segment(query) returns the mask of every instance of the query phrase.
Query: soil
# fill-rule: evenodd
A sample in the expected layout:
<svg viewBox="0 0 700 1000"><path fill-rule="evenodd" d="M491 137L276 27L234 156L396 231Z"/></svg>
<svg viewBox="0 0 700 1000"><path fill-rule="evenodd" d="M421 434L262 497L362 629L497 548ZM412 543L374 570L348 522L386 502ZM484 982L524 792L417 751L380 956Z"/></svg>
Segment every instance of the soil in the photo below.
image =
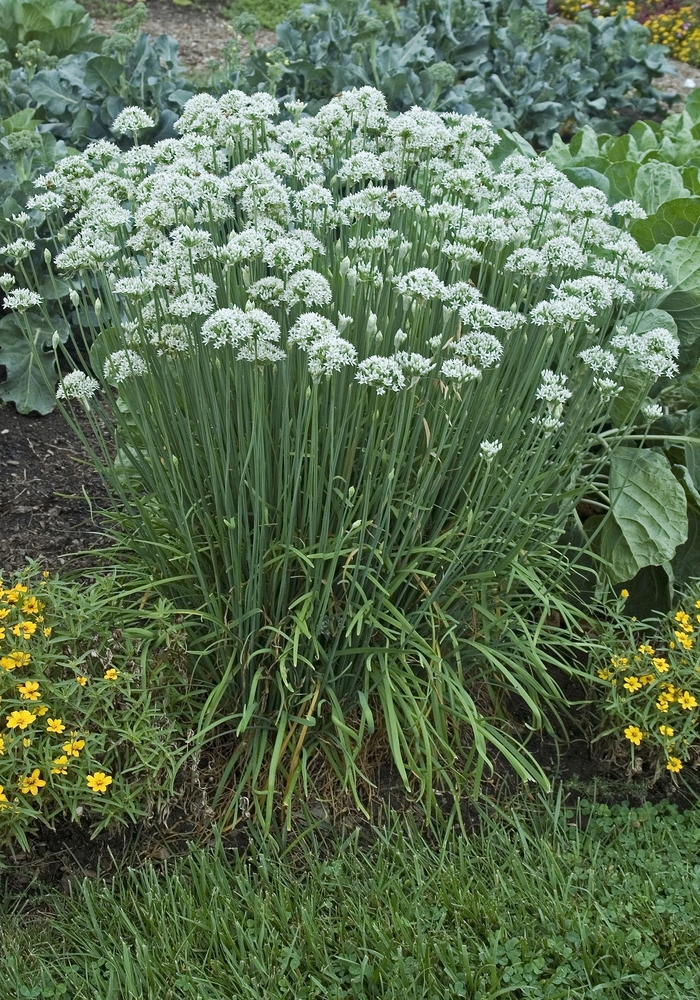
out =
<svg viewBox="0 0 700 1000"><path fill-rule="evenodd" d="M0 406L0 572L0 576L24 567L29 559L36 559L51 573L66 565L73 553L102 545L86 494L97 508L104 504L106 494L83 446L57 409L47 416L22 416L10 405Z"/></svg>

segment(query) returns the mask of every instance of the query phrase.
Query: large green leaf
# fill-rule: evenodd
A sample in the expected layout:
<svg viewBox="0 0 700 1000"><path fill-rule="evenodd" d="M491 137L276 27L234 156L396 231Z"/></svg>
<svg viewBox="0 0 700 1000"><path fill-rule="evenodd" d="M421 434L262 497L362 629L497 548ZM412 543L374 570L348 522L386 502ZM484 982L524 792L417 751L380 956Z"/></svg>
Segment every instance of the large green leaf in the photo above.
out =
<svg viewBox="0 0 700 1000"><path fill-rule="evenodd" d="M629 580L645 566L662 564L672 560L677 548L685 542L688 536L687 505L685 491L676 478L664 454L652 449L622 448L616 451L611 460L609 483L611 507L610 523L601 537L601 554L610 563L613 579L618 582Z"/></svg>
<svg viewBox="0 0 700 1000"><path fill-rule="evenodd" d="M663 203L670 200L683 197L688 193L685 188L680 170L671 164L652 160L641 165L636 175L634 196L648 214L654 214Z"/></svg>
<svg viewBox="0 0 700 1000"><path fill-rule="evenodd" d="M660 206L657 212L644 219L635 220L629 230L644 251L648 251L658 244L665 244L677 236L685 237L694 235L700 227L700 197L684 197L667 201Z"/></svg>
<svg viewBox="0 0 700 1000"><path fill-rule="evenodd" d="M55 407L55 397L46 381L55 380L54 352L51 348L53 329L49 330L41 318L28 313L27 319L33 332L32 345L15 315L9 315L0 320L0 364L6 369L6 380L0 383L0 398L5 402L13 402L20 413L25 414L35 411L45 415ZM65 343L69 333L67 326L59 321L57 325L60 338Z"/></svg>
<svg viewBox="0 0 700 1000"><path fill-rule="evenodd" d="M681 372L685 374L693 369L700 356L700 236L674 237L668 244L655 246L650 254L656 268L667 276L670 287L668 292L661 296L658 305L674 317L681 349L679 361Z"/></svg>
<svg viewBox="0 0 700 1000"><path fill-rule="evenodd" d="M68 109L75 111L80 107L81 101L63 81L60 76L58 70L43 70L37 73L28 85L28 89L32 97L39 105L44 107L50 115L60 116Z"/></svg>
<svg viewBox="0 0 700 1000"><path fill-rule="evenodd" d="M117 89L122 78L123 68L117 60L106 56L97 55L88 60L85 66L84 81L85 85L95 90L103 89L109 92Z"/></svg>
<svg viewBox="0 0 700 1000"><path fill-rule="evenodd" d="M641 165L635 161L612 162L605 170L605 175L609 183L609 196L611 203L627 199L635 199L635 191L636 177Z"/></svg>
<svg viewBox="0 0 700 1000"><path fill-rule="evenodd" d="M567 166L561 169L565 176L578 187L592 186L597 188L605 193L606 197L609 195L609 182L607 177L602 173L590 167L582 166Z"/></svg>

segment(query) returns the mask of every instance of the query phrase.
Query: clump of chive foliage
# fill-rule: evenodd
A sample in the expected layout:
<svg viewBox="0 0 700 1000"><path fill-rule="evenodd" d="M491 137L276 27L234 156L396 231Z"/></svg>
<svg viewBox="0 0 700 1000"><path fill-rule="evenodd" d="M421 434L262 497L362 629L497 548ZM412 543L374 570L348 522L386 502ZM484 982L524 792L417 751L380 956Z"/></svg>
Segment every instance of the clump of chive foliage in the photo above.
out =
<svg viewBox="0 0 700 1000"><path fill-rule="evenodd" d="M419 110L390 118L382 94L367 88L344 93L311 117L264 94L197 95L177 123L182 137L123 152L103 141L57 165L34 202L61 237L54 262L91 325L93 375L75 371L62 377L58 398L82 400L105 447L94 457L115 499L119 530L177 605L199 606L211 625L211 655L201 667L215 684L205 722L230 730L239 789L261 789L269 818L277 792L287 803L314 747L323 749L344 780L355 780L358 752L380 717L402 777L417 776L424 789L470 763L459 755L466 729L477 762L494 742L526 777L535 773L527 757L476 704L475 696L505 688L524 698L534 719L556 690L524 620L543 600L539 567L557 563L550 551L572 510L607 459L591 448L626 374L634 372L641 402L658 371L673 371L677 344L666 332L635 334L642 304L663 284L629 234L608 224L610 210L601 191L573 186L552 164L513 153L498 162L496 133L483 118ZM137 132L146 124L127 108L118 126ZM119 460L108 460L113 433Z"/></svg>

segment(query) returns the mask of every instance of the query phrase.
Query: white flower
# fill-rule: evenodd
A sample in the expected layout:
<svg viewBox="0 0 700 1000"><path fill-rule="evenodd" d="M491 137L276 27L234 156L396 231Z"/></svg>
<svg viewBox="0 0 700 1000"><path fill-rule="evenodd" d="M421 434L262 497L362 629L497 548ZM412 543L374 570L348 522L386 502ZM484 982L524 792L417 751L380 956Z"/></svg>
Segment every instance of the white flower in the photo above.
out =
<svg viewBox="0 0 700 1000"><path fill-rule="evenodd" d="M230 308L218 310L206 320L202 328L201 337L203 343L210 343L216 348L227 345L232 347L236 347L251 336L251 329L247 314L238 307L234 306Z"/></svg>
<svg viewBox="0 0 700 1000"><path fill-rule="evenodd" d="M579 356L592 371L597 372L602 372L607 374L615 370L617 366L617 360L613 354L599 346L596 346L580 352Z"/></svg>
<svg viewBox="0 0 700 1000"><path fill-rule="evenodd" d="M35 249L35 242L20 237L19 239L0 247L0 254L20 260L28 256L31 251Z"/></svg>
<svg viewBox="0 0 700 1000"><path fill-rule="evenodd" d="M50 190L45 193L31 197L27 202L27 207L31 209L37 209L46 213L58 208L62 208L64 204L64 199L56 192Z"/></svg>
<svg viewBox="0 0 700 1000"><path fill-rule="evenodd" d="M0 274L0 287L3 291L8 292L14 285L16 280L13 274L9 273Z"/></svg>
<svg viewBox="0 0 700 1000"><path fill-rule="evenodd" d="M441 374L446 378L455 381L461 382L470 381L479 378L481 373L480 369L472 365L467 364L458 358L450 359L444 361L440 370Z"/></svg>
<svg viewBox="0 0 700 1000"><path fill-rule="evenodd" d="M394 279L395 286L401 295L416 296L426 299L441 298L446 294L445 285L430 268L421 267Z"/></svg>
<svg viewBox="0 0 700 1000"><path fill-rule="evenodd" d="M113 384L117 385L131 376L139 376L147 374L147 367L143 358L136 352L129 349L115 351L106 359L103 368L103 372L105 379Z"/></svg>
<svg viewBox="0 0 700 1000"><path fill-rule="evenodd" d="M503 445L499 440L490 441L485 440L480 443L480 450L486 462L490 463L502 449Z"/></svg>
<svg viewBox="0 0 700 1000"><path fill-rule="evenodd" d="M358 382L372 387L376 390L378 395L383 395L388 391L398 392L405 388L406 381L402 366L395 358L378 356L374 355L368 358L360 363L355 377Z"/></svg>
<svg viewBox="0 0 700 1000"><path fill-rule="evenodd" d="M112 131L117 134L123 134L129 132L137 132L147 128L151 128L155 126L154 120L142 109L136 106L131 106L124 109L115 119L112 124Z"/></svg>
<svg viewBox="0 0 700 1000"><path fill-rule="evenodd" d="M94 378L80 371L72 371L63 376L62 382L58 387L56 391L56 399L90 399L100 387L99 382Z"/></svg>
<svg viewBox="0 0 700 1000"><path fill-rule="evenodd" d="M572 393L565 386L567 379L566 375L545 369L541 373L542 381L536 393L536 398L547 402L551 404L563 404L571 397Z"/></svg>
<svg viewBox="0 0 700 1000"><path fill-rule="evenodd" d="M640 413L644 419L646 421L650 423L662 417L664 412L662 406L649 400L644 402L640 408Z"/></svg>
<svg viewBox="0 0 700 1000"><path fill-rule="evenodd" d="M324 276L311 269L303 269L290 276L288 281L284 296L286 302L291 306L302 303L306 306L322 306L330 303L332 297L330 284Z"/></svg>
<svg viewBox="0 0 700 1000"><path fill-rule="evenodd" d="M143 275L129 277L125 277L117 280L114 285L114 291L119 294L137 297L141 297L150 293L154 290L155 286L154 280Z"/></svg>
<svg viewBox="0 0 700 1000"><path fill-rule="evenodd" d="M8 293L3 302L4 308L10 310L24 311L30 308L40 305L43 300L42 296L26 288L20 288Z"/></svg>
<svg viewBox="0 0 700 1000"><path fill-rule="evenodd" d="M288 337L288 343L298 345L301 349L306 349L313 343L319 340L337 337L339 332L330 320L316 313L304 313L297 320L289 332Z"/></svg>
<svg viewBox="0 0 700 1000"><path fill-rule="evenodd" d="M404 374L409 378L414 379L427 375L436 366L429 359L417 353L397 352L394 357L402 369Z"/></svg>
<svg viewBox="0 0 700 1000"><path fill-rule="evenodd" d="M269 243L263 247L263 258L268 265L279 268L287 272L291 272L312 262L314 251L321 251L322 247L318 240L314 240L316 245L310 244L308 239L303 239L296 235L286 235Z"/></svg>
<svg viewBox="0 0 700 1000"><path fill-rule="evenodd" d="M647 214L640 204L633 200L623 200L613 205L613 212L619 216L624 218L635 219L647 219Z"/></svg>
<svg viewBox="0 0 700 1000"><path fill-rule="evenodd" d="M367 179L383 181L385 177L385 171L378 157L371 152L364 151L353 154L341 164L337 174L339 181L355 184Z"/></svg>
<svg viewBox="0 0 700 1000"><path fill-rule="evenodd" d="M357 352L355 347L347 341L337 336L327 336L320 338L309 345L307 349L308 353L308 363L309 371L313 379L318 382L323 374L329 375L345 366L354 366L357 362Z"/></svg>
<svg viewBox="0 0 700 1000"><path fill-rule="evenodd" d="M611 346L630 355L637 367L648 372L656 378L664 376L670 377L677 373L678 368L675 362L679 352L679 343L675 336L669 331L660 327L642 334L629 334L620 332L612 338Z"/></svg>
<svg viewBox="0 0 700 1000"><path fill-rule="evenodd" d="M646 269L634 271L631 276L632 281L637 288L642 291L661 291L668 287L668 282L664 276Z"/></svg>
<svg viewBox="0 0 700 1000"><path fill-rule="evenodd" d="M462 358L474 363L481 368L488 368L498 366L503 355L503 347L499 340L493 335L477 330L464 335L453 344L455 354Z"/></svg>
<svg viewBox="0 0 700 1000"><path fill-rule="evenodd" d="M595 377L594 384L600 394L602 402L608 402L623 391L623 387L612 379Z"/></svg>
<svg viewBox="0 0 700 1000"><path fill-rule="evenodd" d="M281 304L284 299L285 285L283 281L276 277L266 277L260 279L249 287L248 292L249 300L256 301L267 304L269 306L277 306Z"/></svg>

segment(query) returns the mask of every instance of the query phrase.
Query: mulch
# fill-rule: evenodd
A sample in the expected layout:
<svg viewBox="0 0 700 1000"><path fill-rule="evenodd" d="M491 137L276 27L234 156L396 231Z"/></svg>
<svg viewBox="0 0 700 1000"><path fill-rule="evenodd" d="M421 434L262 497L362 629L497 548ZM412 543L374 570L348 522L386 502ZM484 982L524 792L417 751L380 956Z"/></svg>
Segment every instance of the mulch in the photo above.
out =
<svg viewBox="0 0 700 1000"><path fill-rule="evenodd" d="M47 416L22 416L10 405L0 406L0 576L24 568L29 559L39 560L46 570L52 573L75 561L70 558L80 550L93 549L105 544L91 513L90 501L97 510L106 503L106 493L80 441L57 409Z"/></svg>

